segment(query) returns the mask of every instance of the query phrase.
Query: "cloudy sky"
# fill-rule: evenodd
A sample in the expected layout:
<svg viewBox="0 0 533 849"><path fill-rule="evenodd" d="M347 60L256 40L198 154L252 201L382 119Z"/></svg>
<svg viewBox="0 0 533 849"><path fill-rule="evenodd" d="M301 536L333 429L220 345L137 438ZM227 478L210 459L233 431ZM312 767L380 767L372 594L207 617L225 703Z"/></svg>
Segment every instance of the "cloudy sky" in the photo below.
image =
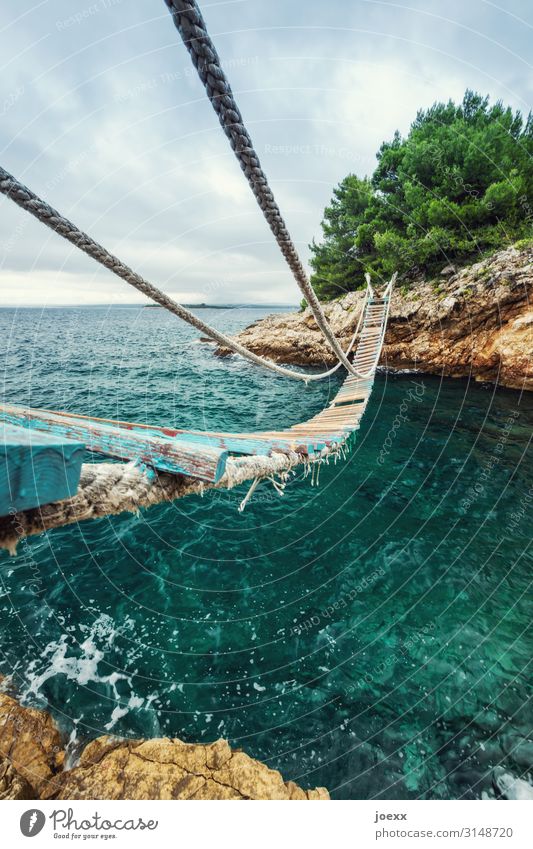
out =
<svg viewBox="0 0 533 849"><path fill-rule="evenodd" d="M0 15L0 164L154 283L184 302L297 303L301 297L258 209L189 61L163 0L2 0ZM449 97L459 99L468 86L528 112L533 99L532 60L533 6L530 0L409 0L405 3L365 0L211 0L200 3L263 165L304 262L309 258L308 243L320 233L321 214L335 184L351 171L361 176L373 171L376 149L398 129L405 133L419 108ZM0 305L35 305L143 302L140 295L21 211L8 199L0 198Z"/></svg>

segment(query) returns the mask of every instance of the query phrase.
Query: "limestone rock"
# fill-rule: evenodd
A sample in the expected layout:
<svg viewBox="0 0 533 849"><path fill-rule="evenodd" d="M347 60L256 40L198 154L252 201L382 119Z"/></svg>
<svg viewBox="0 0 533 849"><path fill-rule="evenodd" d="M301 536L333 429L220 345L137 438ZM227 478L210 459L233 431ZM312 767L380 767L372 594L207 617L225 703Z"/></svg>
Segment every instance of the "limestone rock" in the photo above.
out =
<svg viewBox="0 0 533 849"><path fill-rule="evenodd" d="M236 799L289 800L330 799L326 789L303 790L292 782L285 783L280 773L253 759L241 751L233 751L225 740L209 744L187 744L177 739L162 739L125 741L110 737L100 737L87 744L81 754L78 765L72 769L63 771L64 754L59 733L50 716L42 711L21 706L17 701L5 693L0 692L0 799L167 799Z"/></svg>
<svg viewBox="0 0 533 849"><path fill-rule="evenodd" d="M60 735L51 718L47 713L36 709L23 707L6 693L0 693L0 757L13 767L14 771L32 788L32 795L18 798L35 798L46 790L61 762L62 750ZM7 769L4 778L7 787L10 781L16 784L17 780Z"/></svg>
<svg viewBox="0 0 533 849"><path fill-rule="evenodd" d="M3 758L0 762L0 800L28 800L36 798L36 794L33 788L29 783L13 766L10 761Z"/></svg>
<svg viewBox="0 0 533 849"><path fill-rule="evenodd" d="M533 390L533 313L530 306L533 289L533 248L510 247L489 258L457 272L449 266L436 281L417 281L408 290L398 284L393 295L388 328L381 364L391 368L412 369L453 377L472 377L480 381L495 382L513 388ZM247 328L238 335L238 340L256 353L282 363L329 367L337 361L322 336L309 309L301 313L273 314ZM364 296L361 290L324 305L324 310L341 345L346 349L356 327ZM218 348L219 355L229 355L229 350Z"/></svg>
<svg viewBox="0 0 533 849"><path fill-rule="evenodd" d="M262 800L329 799L326 789L304 791L291 782L285 784L279 772L274 771L240 751L232 751L227 742L221 740L208 745L187 744L177 739L119 741L109 737L102 737L90 742L81 754L79 765L60 775L56 784L50 786L47 798L76 800L81 799L257 799Z"/></svg>

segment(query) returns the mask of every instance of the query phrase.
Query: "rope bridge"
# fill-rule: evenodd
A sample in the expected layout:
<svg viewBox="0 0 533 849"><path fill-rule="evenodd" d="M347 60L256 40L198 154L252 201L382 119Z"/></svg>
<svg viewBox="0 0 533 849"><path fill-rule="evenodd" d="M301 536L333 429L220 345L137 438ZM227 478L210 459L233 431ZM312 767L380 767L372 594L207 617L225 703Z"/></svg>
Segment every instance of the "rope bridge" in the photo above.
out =
<svg viewBox="0 0 533 849"><path fill-rule="evenodd" d="M36 434L85 445L86 450L127 461L121 464L87 464L82 467L78 492L74 497L26 510L11 510L9 516L0 517L0 546L13 550L21 536L89 518L137 509L211 487L232 487L252 479L251 489L241 504L243 510L261 479L269 478L281 494L292 468L303 463L309 468L343 452L350 438L358 428L370 396L386 330L394 275L380 296L375 293L367 275L367 293L347 352L342 350L331 329L307 277L263 171L196 2L189 0L165 0L239 163L325 339L337 356L338 364L322 374L301 373L257 355L199 318L130 268L0 166L0 192L139 291L215 341L254 363L291 379L307 382L330 376L343 364L350 373L330 405L311 419L284 430L245 433L201 432L96 418L65 412L26 409L12 405L0 405L0 423L6 428L22 428ZM347 360L357 338L358 343L353 362Z"/></svg>
<svg viewBox="0 0 533 849"><path fill-rule="evenodd" d="M26 409L8 405L0 406L0 420L47 432L62 433L70 438L83 439L87 449L127 459L127 451L134 462L115 464L103 463L85 464L82 469L78 492L73 498L0 518L0 546L14 552L21 537L85 520L139 509L193 494L202 494L210 488L230 489L252 480L252 488L241 504L245 506L260 480L280 478L282 488L295 468L302 465L308 469L343 454L349 447L349 439L358 429L369 399L386 329L392 285L391 281L380 298L368 292L360 317L361 332L354 362L367 373L362 377L348 376L328 407L309 420L284 430L241 433L187 431L126 422L98 419L67 413ZM197 465L186 472L184 466L187 458ZM178 462L184 465L180 472L170 466ZM112 436L116 440L114 449L110 442Z"/></svg>

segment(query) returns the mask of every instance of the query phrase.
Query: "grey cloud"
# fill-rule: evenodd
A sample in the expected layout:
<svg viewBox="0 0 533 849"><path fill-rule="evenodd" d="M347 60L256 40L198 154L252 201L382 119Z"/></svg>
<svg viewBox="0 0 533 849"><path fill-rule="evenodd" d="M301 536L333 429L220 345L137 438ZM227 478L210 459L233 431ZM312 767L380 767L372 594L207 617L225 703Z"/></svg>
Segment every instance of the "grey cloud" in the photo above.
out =
<svg viewBox="0 0 533 849"><path fill-rule="evenodd" d="M0 32L3 71L0 77L0 162L150 279L186 300L243 301L298 302L299 293L253 200L161 0L75 0L50 0L25 15L18 0L4 0ZM371 173L379 144L397 128L406 133L417 108L450 96L458 98L467 86L479 89L525 110L531 97L531 76L527 64L531 32L530 3L509 0L504 11L486 0L395 3L370 0L245 1L202 3L202 8L289 227L305 260L310 239L319 234L321 215L335 184L349 172ZM49 286L52 302L135 301L137 295L33 221L23 223L24 215L6 200L0 202L0 304L42 302L39 295Z"/></svg>

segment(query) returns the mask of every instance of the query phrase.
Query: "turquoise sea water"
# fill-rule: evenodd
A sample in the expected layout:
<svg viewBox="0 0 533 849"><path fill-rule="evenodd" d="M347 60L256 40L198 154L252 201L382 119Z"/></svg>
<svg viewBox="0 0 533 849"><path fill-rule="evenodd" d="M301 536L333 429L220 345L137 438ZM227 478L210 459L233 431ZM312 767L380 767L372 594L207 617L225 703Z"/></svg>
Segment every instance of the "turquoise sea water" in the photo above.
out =
<svg viewBox="0 0 533 849"><path fill-rule="evenodd" d="M0 553L1 601L0 668L31 703L48 706L76 748L87 738L109 732L125 736L177 736L190 741L210 741L222 736L304 786L326 785L335 798L477 798L490 790L492 769L498 765L531 781L533 763L531 692L531 540L533 398L515 391L422 375L380 373L355 446L346 462L322 467L318 488L298 475L281 498L264 483L243 515L236 510L246 490L221 492L54 531L21 545L16 558ZM160 309L0 310L2 395L7 401L140 421L232 430L286 426L314 414L338 388L340 379L306 388L265 373L233 357L221 361L185 327ZM204 311L202 316L226 330L235 330L266 314L258 310Z"/></svg>

